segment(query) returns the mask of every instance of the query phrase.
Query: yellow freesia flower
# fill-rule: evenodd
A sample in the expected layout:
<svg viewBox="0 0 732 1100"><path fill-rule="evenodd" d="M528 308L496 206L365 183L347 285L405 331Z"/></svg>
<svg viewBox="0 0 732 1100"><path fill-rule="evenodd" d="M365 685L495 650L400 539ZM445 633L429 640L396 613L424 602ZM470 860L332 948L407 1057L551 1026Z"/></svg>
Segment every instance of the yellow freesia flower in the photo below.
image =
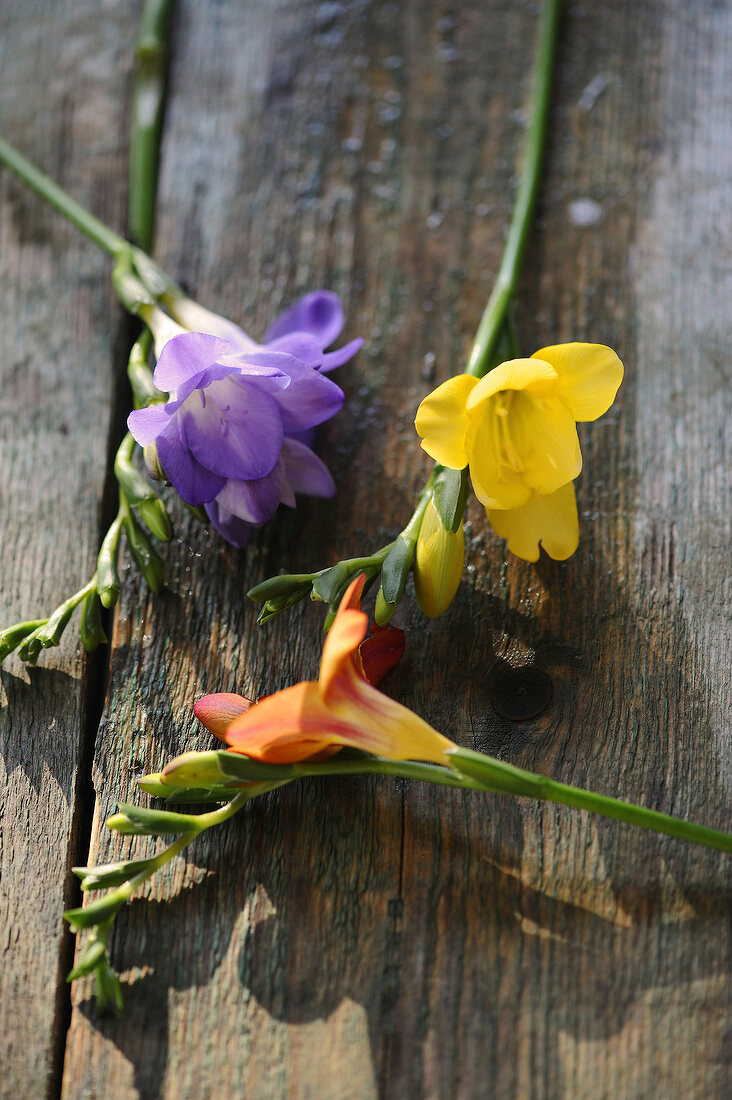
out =
<svg viewBox="0 0 732 1100"><path fill-rule="evenodd" d="M473 488L498 534L509 540L509 548L520 557L537 560L540 541L551 556L560 560L572 555L578 543L577 513L572 482L581 471L582 459L575 422L595 420L610 408L623 377L623 365L613 350L600 344L571 343L543 348L529 358L512 360L499 365L480 380L470 375L455 376L437 388L419 406L415 423L424 450L441 464L457 470L469 466Z"/></svg>

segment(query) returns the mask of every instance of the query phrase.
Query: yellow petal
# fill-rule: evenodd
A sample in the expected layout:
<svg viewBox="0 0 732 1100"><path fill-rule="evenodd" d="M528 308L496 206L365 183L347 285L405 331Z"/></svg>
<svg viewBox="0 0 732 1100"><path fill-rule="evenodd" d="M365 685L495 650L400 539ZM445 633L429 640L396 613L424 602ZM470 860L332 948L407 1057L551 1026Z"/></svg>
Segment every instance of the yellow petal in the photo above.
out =
<svg viewBox="0 0 732 1100"><path fill-rule="evenodd" d="M566 402L576 421L591 421L604 414L612 404L623 378L623 364L613 350L604 345L585 343L570 343L543 348L534 354L537 359L550 363L559 376L556 394Z"/></svg>
<svg viewBox="0 0 732 1100"><path fill-rule="evenodd" d="M557 383L557 374L552 365L547 362L540 362L539 353L538 355L528 358L506 361L488 372L470 394L467 401L468 410L474 409L479 403L503 390L521 390L528 389L532 392L551 392Z"/></svg>
<svg viewBox="0 0 732 1100"><path fill-rule="evenodd" d="M574 419L566 405L555 398L538 398L519 392L513 399L508 419L508 426L515 449L521 456L523 463L523 477L526 485L535 492L544 494L551 493L578 476L582 467L582 457Z"/></svg>
<svg viewBox="0 0 732 1100"><path fill-rule="evenodd" d="M526 501L531 491L525 482L521 471L508 464L502 447L501 426L498 417L493 410L491 403L487 402L478 411L483 414L472 420L467 439L467 448L469 456L471 481L476 497L485 507L510 508L518 507Z"/></svg>
<svg viewBox="0 0 732 1100"><path fill-rule="evenodd" d="M462 469L467 465L468 459L465 447L465 439L468 427L466 404L471 391L480 383L472 376L463 374L452 378L441 385L423 400L418 409L415 424L417 432L422 438L422 448L439 463L454 469Z"/></svg>
<svg viewBox="0 0 732 1100"><path fill-rule="evenodd" d="M538 561L540 542L550 557L556 560L564 560L573 554L577 547L579 539L578 519L574 486L572 481L552 494L543 495L534 493L522 507L514 510L503 510L487 509L486 513L490 522L499 536L508 540L508 549L517 556L528 561Z"/></svg>

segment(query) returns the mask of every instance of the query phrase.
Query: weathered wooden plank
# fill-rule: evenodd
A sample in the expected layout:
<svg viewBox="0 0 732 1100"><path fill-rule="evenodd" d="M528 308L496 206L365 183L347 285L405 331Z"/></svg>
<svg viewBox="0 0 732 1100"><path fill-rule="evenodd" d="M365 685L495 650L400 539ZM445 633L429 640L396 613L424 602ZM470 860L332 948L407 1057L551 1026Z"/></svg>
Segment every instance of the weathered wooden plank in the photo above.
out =
<svg viewBox="0 0 732 1100"><path fill-rule="evenodd" d="M0 490L0 625L48 612L89 578L94 568L107 454L114 366L113 343L119 320L108 286L108 261L4 171L0 175L0 465L4 473ZM0 919L3 955L0 970L0 1095L41 1097L58 1090L68 1001L64 979L71 943L59 916L71 890L70 866L76 858L80 794L88 783L88 750L84 775L79 770L85 755L87 708L95 692L73 628L61 647L42 656L37 670L27 670L14 658L0 672L0 781L3 799L0 869ZM125 93L132 37L127 6L72 2L53 4L30 2L0 7L0 125L1 131L105 218L119 226L124 213Z"/></svg>
<svg viewBox="0 0 732 1100"><path fill-rule="evenodd" d="M119 920L112 955L129 980L124 1020L98 1020L86 986L77 991L65 1066L64 1095L202 1097L224 1090L247 1096L723 1097L730 1088L725 1032L730 967L730 868L725 858L560 809L365 779L286 789L198 845ZM320 645L318 616L308 607L257 632L243 589L282 565L318 564L357 546L358 533L396 530L427 467L410 428L418 398L460 363L491 283L509 210L535 21L533 5L463 4L454 13L417 1L398 5L181 5L164 158L159 256L201 296L261 334L272 311L312 285L331 285L348 299L351 333L369 337L369 351L341 374L350 402L322 438L341 485L337 502L304 505L238 556L201 530L185 527L170 548L170 591L153 606L134 583L127 586L115 634L109 703L93 766L98 798L91 859L129 853L132 844L109 841L100 824L140 770L155 770L170 753L207 744L190 720L191 701L200 691L233 688L257 695L314 672ZM729 828L729 625L723 614L730 510L723 423L731 399L723 384L725 240L716 227L730 206L730 94L723 72L732 26L730 7L704 2L685 15L670 2L574 7L566 13L542 220L527 264L517 322L527 351L561 338L604 340L621 350L629 374L617 409L583 434L582 543L572 562L529 566L507 556L471 506L470 572L449 615L431 626L404 607L410 648L390 690L461 742L497 751L517 763ZM550 706L531 722L502 718L539 674L552 681ZM522 683L500 681L507 669L526 669Z"/></svg>

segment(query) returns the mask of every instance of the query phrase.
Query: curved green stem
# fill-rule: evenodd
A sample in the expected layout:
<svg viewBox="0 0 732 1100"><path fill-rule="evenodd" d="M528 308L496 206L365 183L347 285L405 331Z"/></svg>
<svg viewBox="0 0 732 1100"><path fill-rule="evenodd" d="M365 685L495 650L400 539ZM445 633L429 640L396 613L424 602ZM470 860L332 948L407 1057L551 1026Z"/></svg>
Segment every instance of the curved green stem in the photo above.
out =
<svg viewBox="0 0 732 1100"><path fill-rule="evenodd" d="M535 71L532 118L526 136L525 156L507 240L495 285L481 320L469 357L465 372L481 378L489 368L490 359L516 288L536 202L546 137L551 85L559 20L560 0L544 0Z"/></svg>
<svg viewBox="0 0 732 1100"><path fill-rule="evenodd" d="M78 228L90 239L113 257L118 257L130 249L129 243L89 212L10 144L0 137L0 161L13 171L41 197Z"/></svg>

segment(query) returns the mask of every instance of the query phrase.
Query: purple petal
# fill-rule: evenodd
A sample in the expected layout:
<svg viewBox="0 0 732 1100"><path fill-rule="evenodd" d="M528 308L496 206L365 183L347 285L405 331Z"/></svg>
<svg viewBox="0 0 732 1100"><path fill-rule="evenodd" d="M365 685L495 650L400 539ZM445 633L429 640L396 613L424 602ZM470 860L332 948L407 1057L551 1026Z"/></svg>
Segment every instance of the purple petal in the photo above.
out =
<svg viewBox="0 0 732 1100"><path fill-rule="evenodd" d="M257 529L256 525L250 524L229 512L220 508L216 501L205 504L205 509L213 525L225 539L236 548L241 549L245 546L252 534Z"/></svg>
<svg viewBox="0 0 732 1100"><path fill-rule="evenodd" d="M210 335L190 332L178 335L166 342L159 357L153 376L155 384L159 389L165 392L175 391L178 387L199 375L233 350L229 342Z"/></svg>
<svg viewBox="0 0 732 1100"><path fill-rule="evenodd" d="M344 364L355 355L362 346L364 342L360 337L351 341L341 348L331 352L324 353L322 357L322 365L320 368L321 373L326 373Z"/></svg>
<svg viewBox="0 0 732 1100"><path fill-rule="evenodd" d="M319 369L324 358L324 354L320 343L315 336L305 332L296 332L281 337L268 344L268 350L287 353L314 369Z"/></svg>
<svg viewBox="0 0 732 1100"><path fill-rule="evenodd" d="M200 505L213 499L225 484L225 478L217 475L200 465L180 441L177 422L173 420L165 431L157 439L158 456L168 479L182 499L192 505Z"/></svg>
<svg viewBox="0 0 732 1100"><path fill-rule="evenodd" d="M335 492L335 485L331 475L324 463L304 444L292 438L284 438L282 449L282 459L286 479L294 492L320 497L332 497Z"/></svg>
<svg viewBox="0 0 732 1100"><path fill-rule="evenodd" d="M226 478L249 479L264 477L272 470L279 456L283 434L282 418L278 404L272 396L240 378L229 377L193 394L178 413L182 437L194 457L207 469Z"/></svg>
<svg viewBox="0 0 732 1100"><path fill-rule="evenodd" d="M250 523L261 525L272 517L281 500L284 478L283 462L279 462L268 476L252 480L242 480L228 479L216 499L220 508Z"/></svg>
<svg viewBox="0 0 732 1100"><path fill-rule="evenodd" d="M318 290L306 295L279 316L270 327L265 337L265 344L294 332L305 332L311 334L317 338L322 349L328 347L339 336L344 324L344 316L338 295L326 290Z"/></svg>
<svg viewBox="0 0 732 1100"><path fill-rule="evenodd" d="M128 416L127 425L130 432L138 444L143 447L151 444L168 425L175 409L170 407L175 403L164 405L159 404L132 411Z"/></svg>
<svg viewBox="0 0 732 1100"><path fill-rule="evenodd" d="M291 384L288 388L277 393L275 399L280 409L284 430L289 434L296 433L319 424L333 416L340 410L344 400L344 395L342 390L319 372L300 364L297 369L291 368Z"/></svg>

